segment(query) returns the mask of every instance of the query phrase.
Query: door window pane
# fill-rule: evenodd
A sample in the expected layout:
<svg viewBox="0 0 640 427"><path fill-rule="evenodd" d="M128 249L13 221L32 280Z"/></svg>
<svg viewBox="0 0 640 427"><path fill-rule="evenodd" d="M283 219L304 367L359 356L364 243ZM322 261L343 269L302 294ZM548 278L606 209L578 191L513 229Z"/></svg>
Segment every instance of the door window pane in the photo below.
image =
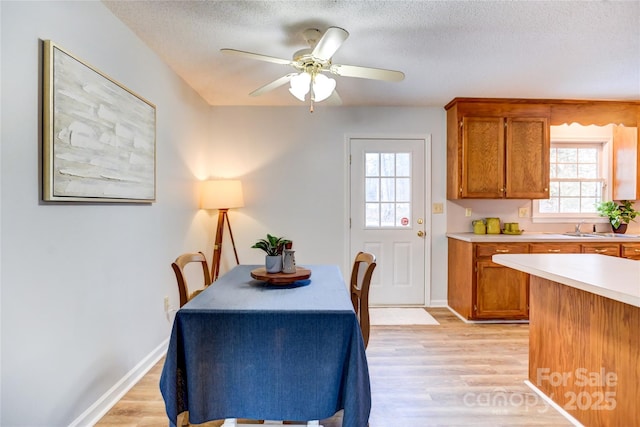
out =
<svg viewBox="0 0 640 427"><path fill-rule="evenodd" d="M369 228L382 227L387 228L400 227L405 228L411 224L411 190L412 186L411 167L411 153L367 152L365 156L365 217L365 226Z"/></svg>
<svg viewBox="0 0 640 427"><path fill-rule="evenodd" d="M365 227L380 227L380 209L379 211L380 205L377 203L365 203Z"/></svg>
<svg viewBox="0 0 640 427"><path fill-rule="evenodd" d="M410 213L411 205L408 203L399 203L397 204L396 205L396 226L399 227L403 226L403 219L409 219L410 217Z"/></svg>
<svg viewBox="0 0 640 427"><path fill-rule="evenodd" d="M409 202L411 197L411 180L408 178L396 178L396 202Z"/></svg>
<svg viewBox="0 0 640 427"><path fill-rule="evenodd" d="M410 175L411 167L410 169L411 164L411 160L410 153L396 153L396 176L404 176L409 177Z"/></svg>
<svg viewBox="0 0 640 427"><path fill-rule="evenodd" d="M365 178L365 202L375 202L380 200L379 195L379 179L375 178Z"/></svg>
<svg viewBox="0 0 640 427"><path fill-rule="evenodd" d="M395 201L395 178L383 178L380 180L381 194L381 201L386 202L391 202Z"/></svg>
<svg viewBox="0 0 640 427"><path fill-rule="evenodd" d="M395 176L395 153L381 153L381 176Z"/></svg>
<svg viewBox="0 0 640 427"><path fill-rule="evenodd" d="M385 227L391 227L395 225L395 204L391 203L381 203L380 206L381 215L380 216L380 226Z"/></svg>
<svg viewBox="0 0 640 427"><path fill-rule="evenodd" d="M366 176L380 176L379 169L379 153L365 153L365 172Z"/></svg>

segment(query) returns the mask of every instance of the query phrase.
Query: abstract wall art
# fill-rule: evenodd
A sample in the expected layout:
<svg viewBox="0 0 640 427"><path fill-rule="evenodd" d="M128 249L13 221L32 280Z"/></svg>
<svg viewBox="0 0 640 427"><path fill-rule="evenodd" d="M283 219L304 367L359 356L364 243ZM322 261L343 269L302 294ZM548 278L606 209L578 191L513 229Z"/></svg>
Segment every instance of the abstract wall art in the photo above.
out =
<svg viewBox="0 0 640 427"><path fill-rule="evenodd" d="M152 203L156 200L156 106L91 66L75 57L50 40L44 40L43 95L42 200L49 201Z"/></svg>

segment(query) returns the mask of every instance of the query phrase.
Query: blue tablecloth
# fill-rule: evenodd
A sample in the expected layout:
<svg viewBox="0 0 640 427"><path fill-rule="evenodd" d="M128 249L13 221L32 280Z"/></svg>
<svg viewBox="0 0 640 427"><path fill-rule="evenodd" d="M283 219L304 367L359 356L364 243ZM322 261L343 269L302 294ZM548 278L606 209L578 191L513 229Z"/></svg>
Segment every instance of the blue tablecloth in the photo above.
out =
<svg viewBox="0 0 640 427"><path fill-rule="evenodd" d="M236 418L283 420L317 420L333 416L338 411L344 408L343 427L367 427L371 405L369 375L362 335L338 266L317 265L307 266L313 273L309 280L285 286L269 285L251 278L250 271L258 266L240 265L220 278L177 312L160 382L160 386L171 425L176 424L178 414L188 410L190 423L201 423L215 419Z"/></svg>

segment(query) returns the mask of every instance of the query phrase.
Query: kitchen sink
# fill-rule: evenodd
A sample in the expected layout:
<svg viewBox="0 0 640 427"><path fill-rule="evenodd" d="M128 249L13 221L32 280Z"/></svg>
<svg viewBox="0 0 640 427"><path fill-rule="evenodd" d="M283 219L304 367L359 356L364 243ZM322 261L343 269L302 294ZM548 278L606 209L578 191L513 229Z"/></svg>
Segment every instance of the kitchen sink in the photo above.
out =
<svg viewBox="0 0 640 427"><path fill-rule="evenodd" d="M563 233L564 236L584 238L640 238L640 235L634 234L607 233L592 233L570 232Z"/></svg>
<svg viewBox="0 0 640 427"><path fill-rule="evenodd" d="M562 235L574 237L591 238L601 238L610 237L602 234L591 233L571 232L566 232Z"/></svg>

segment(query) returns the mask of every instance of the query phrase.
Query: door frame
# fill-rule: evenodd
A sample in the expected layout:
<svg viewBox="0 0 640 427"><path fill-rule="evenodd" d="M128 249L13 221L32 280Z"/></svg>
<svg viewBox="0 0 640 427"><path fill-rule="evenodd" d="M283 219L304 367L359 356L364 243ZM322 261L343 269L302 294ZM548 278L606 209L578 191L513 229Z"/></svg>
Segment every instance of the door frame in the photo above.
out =
<svg viewBox="0 0 640 427"><path fill-rule="evenodd" d="M431 302L432 259L431 255L432 243L432 212L431 208L432 198L432 134L406 134L400 133L394 134L345 133L344 148L345 182L343 203L345 215L343 228L345 237L343 250L345 255L344 266L345 277L349 278L353 262L351 255L350 223L351 213L350 193L351 187L350 158L352 139L393 139L419 139L424 140L424 161L425 167L429 172L424 174L424 183L425 193L424 197L425 207L424 218L425 222L424 255L424 301L420 307L429 307Z"/></svg>

